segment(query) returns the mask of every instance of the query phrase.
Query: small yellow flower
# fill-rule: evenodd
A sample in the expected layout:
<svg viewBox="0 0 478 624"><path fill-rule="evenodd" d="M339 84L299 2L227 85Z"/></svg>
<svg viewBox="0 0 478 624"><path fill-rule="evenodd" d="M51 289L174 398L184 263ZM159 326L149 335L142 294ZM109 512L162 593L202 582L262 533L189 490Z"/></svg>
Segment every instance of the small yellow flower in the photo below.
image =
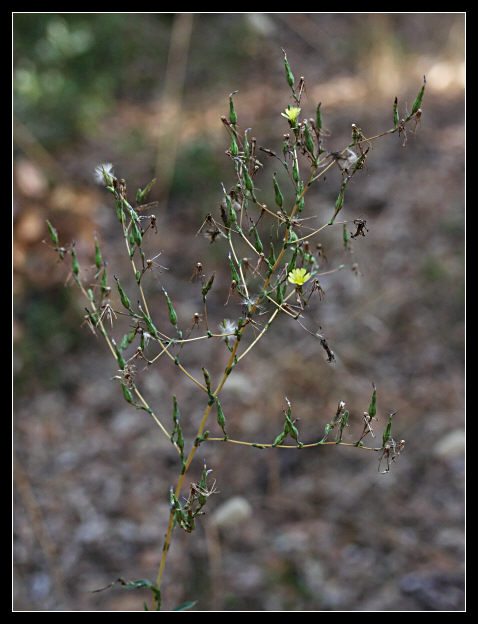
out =
<svg viewBox="0 0 478 624"><path fill-rule="evenodd" d="M297 120L299 115L301 111L301 109L297 107L290 107L289 105L289 107L285 109L285 113L281 113L281 115L285 117L290 123L293 128L297 125Z"/></svg>
<svg viewBox="0 0 478 624"><path fill-rule="evenodd" d="M297 268L299 269L294 269L289 273L288 277L288 281L293 284L300 286L302 285L310 279L311 275L310 273L307 273L305 268Z"/></svg>

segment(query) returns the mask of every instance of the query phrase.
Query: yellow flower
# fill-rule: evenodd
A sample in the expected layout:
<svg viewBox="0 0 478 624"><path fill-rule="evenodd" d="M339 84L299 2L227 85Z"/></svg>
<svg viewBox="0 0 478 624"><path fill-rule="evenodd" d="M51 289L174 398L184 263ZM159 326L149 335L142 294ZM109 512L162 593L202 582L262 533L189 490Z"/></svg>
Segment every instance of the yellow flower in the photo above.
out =
<svg viewBox="0 0 478 624"><path fill-rule="evenodd" d="M287 106L289 107L285 109L285 113L281 113L281 115L285 117L290 123L292 127L296 127L298 117L301 111L301 109L297 107L293 107Z"/></svg>
<svg viewBox="0 0 478 624"><path fill-rule="evenodd" d="M305 268L297 268L299 269L294 269L289 273L288 278L289 282L296 285L301 286L310 279L311 275L310 273L307 273Z"/></svg>

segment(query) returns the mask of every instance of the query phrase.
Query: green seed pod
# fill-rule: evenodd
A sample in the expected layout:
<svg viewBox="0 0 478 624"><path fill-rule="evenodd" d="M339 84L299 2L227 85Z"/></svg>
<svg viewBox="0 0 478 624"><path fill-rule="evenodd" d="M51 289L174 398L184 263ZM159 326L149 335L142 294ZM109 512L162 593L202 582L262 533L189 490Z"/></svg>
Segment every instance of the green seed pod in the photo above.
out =
<svg viewBox="0 0 478 624"><path fill-rule="evenodd" d="M319 442L321 443L325 442L329 433L331 428L331 424L329 423L325 426L324 430L324 434L322 440Z"/></svg>
<svg viewBox="0 0 478 624"><path fill-rule="evenodd" d="M121 370L124 370L126 364L121 352L122 351L118 348L114 339L111 339L115 352L117 360Z"/></svg>
<svg viewBox="0 0 478 624"><path fill-rule="evenodd" d="M298 165L298 160L296 154L293 161L293 168L292 175L293 179L296 184L300 181L300 177Z"/></svg>
<svg viewBox="0 0 478 624"><path fill-rule="evenodd" d="M283 196L281 192L276 178L276 174L274 173L273 177L273 181L275 196L275 201L279 208L282 208L283 204Z"/></svg>
<svg viewBox="0 0 478 624"><path fill-rule="evenodd" d="M373 392L370 405L369 404L368 412L370 419L374 418L376 415L376 388L374 383L373 385Z"/></svg>
<svg viewBox="0 0 478 624"><path fill-rule="evenodd" d="M120 223L124 222L123 221L123 212L121 203L115 196L115 201L117 217Z"/></svg>
<svg viewBox="0 0 478 624"><path fill-rule="evenodd" d="M217 421L223 432L225 437L227 437L227 434L225 428L226 422L224 414L222 408L220 404L219 399L216 398L217 416Z"/></svg>
<svg viewBox="0 0 478 624"><path fill-rule="evenodd" d="M78 264L75 248L73 247L71 251L72 257L72 273L73 271L74 278L78 285L81 285L81 282L79 278L79 262Z"/></svg>
<svg viewBox="0 0 478 624"><path fill-rule="evenodd" d="M208 391L209 393L211 389L211 380L210 375L208 371L205 367L202 367L202 370L205 381L206 387Z"/></svg>
<svg viewBox="0 0 478 624"><path fill-rule="evenodd" d="M397 97L395 97L393 108L393 115L394 127L397 128L399 124L398 102L398 101Z"/></svg>
<svg viewBox="0 0 478 624"><path fill-rule="evenodd" d="M412 107L412 110L408 118L412 116L418 111L421 106L422 100L424 93L426 82L426 78L424 75L424 83Z"/></svg>
<svg viewBox="0 0 478 624"><path fill-rule="evenodd" d="M140 231L135 220L136 219L132 219L131 225L132 229L131 231L132 233L133 239L137 246L140 247L142 243L142 236Z"/></svg>
<svg viewBox="0 0 478 624"><path fill-rule="evenodd" d="M213 284L215 276L215 273L213 273L206 284L202 289L202 292L203 298L205 297L211 288Z"/></svg>
<svg viewBox="0 0 478 624"><path fill-rule="evenodd" d="M231 202L229 200L228 204L228 208L229 216L231 223L232 223L237 225L237 215L235 210Z"/></svg>
<svg viewBox="0 0 478 624"><path fill-rule="evenodd" d="M284 440L286 436L286 433L283 432L277 436L272 445L272 447L277 447L275 446L281 445Z"/></svg>
<svg viewBox="0 0 478 624"><path fill-rule="evenodd" d="M258 252L261 253L263 252L263 246L256 228L255 226L252 226L249 231L249 233L253 233L255 241L255 247Z"/></svg>
<svg viewBox="0 0 478 624"><path fill-rule="evenodd" d="M232 156L234 157L238 156L239 151L238 148L237 143L233 135L231 135L230 151Z"/></svg>
<svg viewBox="0 0 478 624"><path fill-rule="evenodd" d="M297 185L297 191L296 200L297 208L297 212L300 213L302 212L305 204L305 198L303 192L304 187L304 183L300 181Z"/></svg>
<svg viewBox="0 0 478 624"><path fill-rule="evenodd" d="M133 396L130 390L126 385L122 383L122 388L124 397L127 402L134 405L134 401Z"/></svg>
<svg viewBox="0 0 478 624"><path fill-rule="evenodd" d="M388 422L383 434L382 445L383 449L391 437L391 430L393 414L392 413L389 417Z"/></svg>
<svg viewBox="0 0 478 624"><path fill-rule="evenodd" d="M322 123L321 106L321 102L319 102L319 103L316 110L316 125L317 131L320 135L320 132L322 128Z"/></svg>
<svg viewBox="0 0 478 624"><path fill-rule="evenodd" d="M244 166L242 171L244 179L246 189L252 193L254 187L253 182L246 168Z"/></svg>
<svg viewBox="0 0 478 624"><path fill-rule="evenodd" d="M298 247L296 246L293 252L291 259L288 264L287 269L287 275L296 268L296 266L295 268L298 251Z"/></svg>
<svg viewBox="0 0 478 624"><path fill-rule="evenodd" d="M173 396L173 416L174 428L170 438L171 442L174 442L174 437L176 434L176 442L180 450L181 458L183 458L184 454L184 439L179 421L179 413L177 400L176 396Z"/></svg>
<svg viewBox="0 0 478 624"><path fill-rule="evenodd" d="M122 304L128 311L132 312L131 304L129 299L122 288L122 287L119 280L115 275L114 278L116 281L118 290Z"/></svg>
<svg viewBox="0 0 478 624"><path fill-rule="evenodd" d="M284 428L284 432L286 427L290 436L301 446L302 444L300 443L298 438L299 432L292 419L292 410L290 402L286 396L286 400L288 405L287 413L285 411L286 421Z"/></svg>
<svg viewBox="0 0 478 624"><path fill-rule="evenodd" d="M276 262L276 257L274 247L272 241L270 244L270 251L268 259L269 266L272 271L272 268Z"/></svg>
<svg viewBox="0 0 478 624"><path fill-rule="evenodd" d="M133 327L129 333L124 335L123 339L120 346L120 350L123 351L127 348L128 345L132 343L136 334L136 329Z"/></svg>
<svg viewBox="0 0 478 624"><path fill-rule="evenodd" d="M75 248L73 247L71 251L72 259L72 269L75 276L78 276L79 272L79 265L77 259Z"/></svg>
<svg viewBox="0 0 478 624"><path fill-rule="evenodd" d="M276 299L278 304L281 305L284 299L283 294L282 288L280 283L278 283L276 290Z"/></svg>
<svg viewBox="0 0 478 624"><path fill-rule="evenodd" d="M229 120L231 124L236 125L237 123L237 116L234 105L232 96L236 94L238 90L236 90L229 95L229 109L230 107L229 116Z"/></svg>
<svg viewBox="0 0 478 624"><path fill-rule="evenodd" d="M103 265L103 262L101 253L100 248L98 242L96 232L95 234L95 264L98 271L97 275L98 275L100 270Z"/></svg>
<svg viewBox="0 0 478 624"><path fill-rule="evenodd" d="M342 183L340 191L335 204L335 209L334 214L330 221L329 220L329 225L332 225L338 213L339 213L343 206L345 189L347 181L345 179Z"/></svg>
<svg viewBox="0 0 478 624"><path fill-rule="evenodd" d="M227 228L229 228L232 222L237 224L237 216L235 211L232 206L231 199L223 184L222 186L224 194L224 199L226 203L227 214L222 203L221 208L221 213L223 221Z"/></svg>
<svg viewBox="0 0 478 624"><path fill-rule="evenodd" d="M165 289L163 287L162 289L164 294L166 298L168 306L169 319L171 323L173 326L177 327L177 322L178 320L177 315L174 309L171 301Z"/></svg>
<svg viewBox="0 0 478 624"><path fill-rule="evenodd" d="M231 257L231 253L229 253L229 260L231 271L232 280L236 282L237 286L238 285L240 284L240 280L239 275L236 269Z"/></svg>
<svg viewBox="0 0 478 624"><path fill-rule="evenodd" d="M304 131L305 145L306 148L311 155L314 156L315 149L315 145L314 143L307 124L305 123L303 126Z"/></svg>
<svg viewBox="0 0 478 624"><path fill-rule="evenodd" d="M244 153L245 158L248 159L250 156L250 150L249 143L247 135L247 133L249 129L246 129L244 133L243 151Z"/></svg>
<svg viewBox="0 0 478 624"><path fill-rule="evenodd" d="M56 230L51 224L49 220L46 220L47 228L48 226L50 238L53 244L57 247L59 244L59 240L58 235Z"/></svg>
<svg viewBox="0 0 478 624"><path fill-rule="evenodd" d="M285 51L283 49L284 55L284 60L286 75L286 79L288 84L290 88L294 91L294 83L295 85L294 77L291 71L286 55Z"/></svg>

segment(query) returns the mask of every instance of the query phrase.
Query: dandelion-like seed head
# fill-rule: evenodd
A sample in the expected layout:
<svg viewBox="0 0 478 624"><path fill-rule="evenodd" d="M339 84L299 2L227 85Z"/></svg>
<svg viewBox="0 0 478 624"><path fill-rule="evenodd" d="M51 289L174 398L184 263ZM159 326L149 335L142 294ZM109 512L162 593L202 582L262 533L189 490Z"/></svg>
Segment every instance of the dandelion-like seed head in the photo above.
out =
<svg viewBox="0 0 478 624"><path fill-rule="evenodd" d="M112 185L114 176L113 167L112 163L102 163L95 168L94 173L95 179L98 184L105 184L108 186Z"/></svg>
<svg viewBox="0 0 478 624"><path fill-rule="evenodd" d="M234 334L237 329L237 328L236 324L232 321L228 319L224 319L219 325L219 329L221 330L221 334L226 336L229 334Z"/></svg>
<svg viewBox="0 0 478 624"><path fill-rule="evenodd" d="M303 285L306 282L310 279L311 275L310 273L307 273L305 268L296 268L291 271L288 276L288 281L292 284L299 286Z"/></svg>

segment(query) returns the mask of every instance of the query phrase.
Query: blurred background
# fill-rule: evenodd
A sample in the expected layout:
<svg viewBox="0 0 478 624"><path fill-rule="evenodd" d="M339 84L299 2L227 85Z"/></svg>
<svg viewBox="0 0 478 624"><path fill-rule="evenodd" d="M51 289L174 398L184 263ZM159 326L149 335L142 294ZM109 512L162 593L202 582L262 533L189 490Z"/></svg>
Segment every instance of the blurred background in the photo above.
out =
<svg viewBox="0 0 478 624"><path fill-rule="evenodd" d="M234 370L221 396L231 438L270 443L282 429L285 396L291 401L303 442L317 441L342 399L352 415L344 439L355 442L375 382L378 394L378 439L390 411L396 411L392 434L407 445L389 474L379 474L378 454L345 447L270 451L212 442L201 445L185 485L199 476L205 459L218 488L192 535L176 530L163 581L164 609L197 599L194 610L321 611L458 611L464 609L464 242L465 14L230 13L160 14L17 13L13 15L13 361L14 383L13 446L13 610L140 610L149 593L115 588L92 594L117 578L155 580L168 516L169 489L179 473L177 454L147 414L126 404L114 379L117 367L103 341L84 324L85 302L50 246L44 220L53 222L65 247L74 240L84 279L92 274L95 231L108 264L134 299L133 283L111 197L95 183L93 172L98 163L113 162L115 174L127 180L130 199L153 178L159 233L149 238L149 251L165 269L156 268L145 286L154 318L165 318L164 285L174 302L182 329L188 332L194 312L201 312L200 286L190 281L195 263L201 260L207 274L217 271L208 311L211 325L240 316L241 304L228 298L227 245L196 234L208 212L218 217L222 182L228 189L236 180L226 151L230 143L220 118L229 111L228 95L233 91L239 127L264 146L280 153L287 122L280 114L291 101L284 70L283 48L296 78L304 75L303 115L310 118L321 101L328 150L340 150L349 142L352 122L369 137L392 127L392 102L397 95L401 117L409 111L426 74L422 121L414 134L388 136L374 143L365 166L348 186L341 217L367 219L368 233L352 241L352 254L343 252L341 225L321 236L324 272L345 263L345 268L320 280L326 295L312 307L303 320L314 332L321 328L337 358L331 366L318 342L288 318L278 320L253 353ZM177 394L185 436L194 437L204 406L194 387L167 359L138 376L141 391L169 429L173 394ZM228 359L224 343L208 343L182 350L182 361L199 376L204 365L217 380ZM336 170L307 194L306 215L319 215L319 226L330 218L341 180ZM260 199L274 206L272 176L278 165L261 152L262 169L255 181ZM119 318L114 330L121 341L125 321ZM287 201L293 192L278 174ZM210 435L221 435L213 417Z"/></svg>

